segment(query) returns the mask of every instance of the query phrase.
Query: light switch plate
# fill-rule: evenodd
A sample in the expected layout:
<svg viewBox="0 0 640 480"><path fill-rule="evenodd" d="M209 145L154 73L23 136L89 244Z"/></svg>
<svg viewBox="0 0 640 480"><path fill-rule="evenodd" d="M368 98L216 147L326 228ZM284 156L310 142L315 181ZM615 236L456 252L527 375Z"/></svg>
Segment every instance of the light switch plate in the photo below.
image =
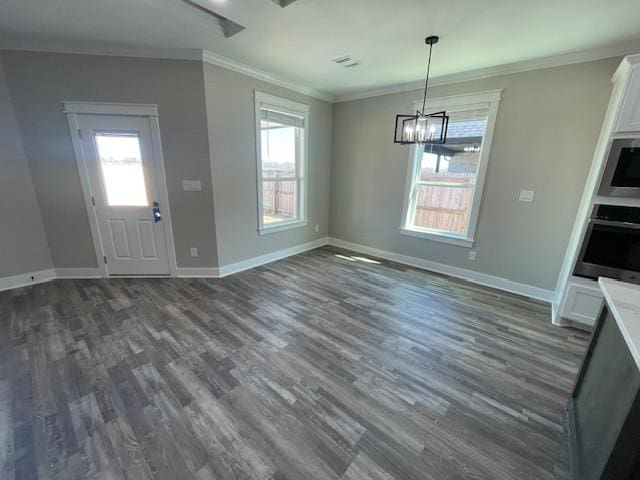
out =
<svg viewBox="0 0 640 480"><path fill-rule="evenodd" d="M201 191L202 189L201 181L199 180L183 180L182 182L183 190L186 191Z"/></svg>
<svg viewBox="0 0 640 480"><path fill-rule="evenodd" d="M521 190L519 197L519 201L524 202L533 202L534 200L535 191L531 190Z"/></svg>

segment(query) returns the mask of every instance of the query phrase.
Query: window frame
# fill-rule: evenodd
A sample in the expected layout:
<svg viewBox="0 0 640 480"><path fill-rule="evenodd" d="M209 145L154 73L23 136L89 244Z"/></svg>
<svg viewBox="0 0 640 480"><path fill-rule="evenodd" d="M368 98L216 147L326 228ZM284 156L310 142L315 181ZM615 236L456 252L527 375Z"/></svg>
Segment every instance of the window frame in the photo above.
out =
<svg viewBox="0 0 640 480"><path fill-rule="evenodd" d="M414 206L416 198L416 184L420 183L417 178L421 163L424 150L424 145L415 144L411 146L406 177L400 231L402 235L410 236L463 247L472 248L475 241L475 234L490 155L498 109L502 94L502 89L481 92L436 98L427 101L427 109L431 111L444 110L451 112L470 110L474 108L488 108L487 124L483 138L474 190L465 234L459 234L432 229L414 227L411 216L415 210ZM421 101L416 101L415 108L421 108Z"/></svg>
<svg viewBox="0 0 640 480"><path fill-rule="evenodd" d="M255 116L255 127L257 195L258 231L260 235L269 234L306 226L308 222L307 214L308 194L308 161L309 139L309 125L310 109L309 105L255 90L254 94ZM300 139L301 147L296 155L296 177L263 178L262 169L261 111L263 107L290 114L303 117L304 127L304 133ZM263 185L264 181L295 181L295 195L296 215L295 219L264 223L263 198Z"/></svg>

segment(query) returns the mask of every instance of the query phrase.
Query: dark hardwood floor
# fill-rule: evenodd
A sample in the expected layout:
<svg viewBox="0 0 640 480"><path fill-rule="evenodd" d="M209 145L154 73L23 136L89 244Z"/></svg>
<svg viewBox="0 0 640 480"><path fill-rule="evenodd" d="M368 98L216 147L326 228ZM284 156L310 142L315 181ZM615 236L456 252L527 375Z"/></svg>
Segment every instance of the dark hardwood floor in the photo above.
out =
<svg viewBox="0 0 640 480"><path fill-rule="evenodd" d="M549 306L450 278L387 263L371 263L327 247L222 279L142 279L64 280L0 293L0 476L3 480L96 478L161 479L403 479L564 479L568 477L564 407L587 337L583 332L550 326Z"/></svg>

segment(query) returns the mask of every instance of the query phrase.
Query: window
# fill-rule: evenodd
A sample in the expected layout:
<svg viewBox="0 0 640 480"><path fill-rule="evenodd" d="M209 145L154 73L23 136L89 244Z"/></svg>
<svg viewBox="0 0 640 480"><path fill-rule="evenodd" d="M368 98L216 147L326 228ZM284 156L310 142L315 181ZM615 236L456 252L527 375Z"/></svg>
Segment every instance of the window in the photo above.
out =
<svg viewBox="0 0 640 480"><path fill-rule="evenodd" d="M307 157L309 106L259 92L255 92L258 188L258 226L261 234L269 233L306 225Z"/></svg>
<svg viewBox="0 0 640 480"><path fill-rule="evenodd" d="M450 117L446 143L441 145L414 145L411 153L405 198L401 233L442 242L471 247L473 243L475 230L493 131L500 94L499 90L490 92L435 99L428 104L430 110L446 110Z"/></svg>

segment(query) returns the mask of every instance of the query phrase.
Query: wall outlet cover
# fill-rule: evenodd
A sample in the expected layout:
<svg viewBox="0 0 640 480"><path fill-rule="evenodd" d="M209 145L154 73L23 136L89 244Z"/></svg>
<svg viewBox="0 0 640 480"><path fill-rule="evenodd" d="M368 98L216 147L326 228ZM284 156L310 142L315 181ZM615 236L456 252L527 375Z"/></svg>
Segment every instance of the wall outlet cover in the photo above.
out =
<svg viewBox="0 0 640 480"><path fill-rule="evenodd" d="M477 256L477 252L475 251L470 251L468 255L469 260L474 261L476 260Z"/></svg>
<svg viewBox="0 0 640 480"><path fill-rule="evenodd" d="M198 251L196 247L192 247L190 250L190 255L193 257L197 257L198 255Z"/></svg>
<svg viewBox="0 0 640 480"><path fill-rule="evenodd" d="M535 191L531 190L521 190L519 197L519 201L524 202L533 202L534 200Z"/></svg>

